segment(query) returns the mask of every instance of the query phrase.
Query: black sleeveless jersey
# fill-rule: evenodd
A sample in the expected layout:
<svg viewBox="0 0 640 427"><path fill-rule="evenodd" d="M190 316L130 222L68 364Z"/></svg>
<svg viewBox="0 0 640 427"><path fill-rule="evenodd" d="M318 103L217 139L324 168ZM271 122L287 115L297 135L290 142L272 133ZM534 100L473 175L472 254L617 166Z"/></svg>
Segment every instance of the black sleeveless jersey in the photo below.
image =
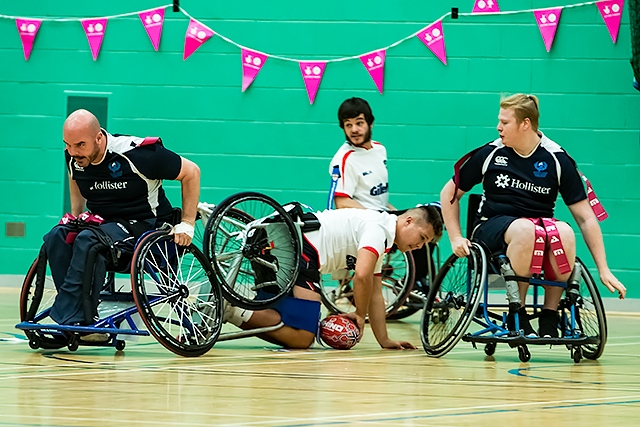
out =
<svg viewBox="0 0 640 427"><path fill-rule="evenodd" d="M162 180L166 179L173 180L178 176L181 169L181 156L165 148L160 141L154 143L141 145L144 139L138 137L109 134L103 129L107 139L107 147L104 159L98 164L92 164L84 168L78 166L65 149L66 164L71 177L75 180L83 197L87 200L87 208L93 213L99 215L107 220L114 219L137 220L167 217L171 214L172 208L162 187Z"/></svg>
<svg viewBox="0 0 640 427"><path fill-rule="evenodd" d="M519 217L553 217L556 200L559 192L566 205L571 205L587 198L580 175L573 159L556 143L542 135L540 145L527 157L521 156L511 148L506 146L498 139L478 149L459 171L459 188L463 191L470 191L477 183L482 183L483 193L478 213L480 219L490 218L497 215L507 215Z"/></svg>

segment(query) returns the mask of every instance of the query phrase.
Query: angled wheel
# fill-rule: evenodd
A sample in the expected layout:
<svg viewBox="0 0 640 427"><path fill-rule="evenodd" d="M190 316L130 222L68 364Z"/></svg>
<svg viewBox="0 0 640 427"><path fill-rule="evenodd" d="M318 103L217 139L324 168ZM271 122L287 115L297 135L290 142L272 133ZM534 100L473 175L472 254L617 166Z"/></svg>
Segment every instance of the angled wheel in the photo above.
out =
<svg viewBox="0 0 640 427"><path fill-rule="evenodd" d="M387 317L391 317L404 304L412 289L415 279L415 268L413 258L410 253L403 253L396 249L391 251L385 255L382 270L382 290ZM322 291L321 295L324 305L333 313L345 313L355 311L353 286L352 281L353 272L346 272L345 278L334 279L329 275L323 275L321 283Z"/></svg>
<svg viewBox="0 0 640 427"><path fill-rule="evenodd" d="M224 297L234 305L251 310L264 309L274 304L289 293L295 283L300 266L300 258L302 241L298 227L280 204L273 199L263 194L251 192L242 192L227 198L213 210L205 230L205 253L221 286Z"/></svg>
<svg viewBox="0 0 640 427"><path fill-rule="evenodd" d="M177 354L184 356L199 356L209 351L216 341L220 333L222 325L222 297L220 287L214 278L209 264L202 252L193 244L187 247L176 245L172 236L160 231L156 231L145 236L138 244L134 253L131 270L133 297L141 317L150 332L164 347Z"/></svg>
<svg viewBox="0 0 640 427"><path fill-rule="evenodd" d="M20 297L20 317L21 321L32 321L36 323L48 316L51 307L56 297L57 293L55 286L48 267L47 258L42 248L40 253L31 265L25 277L22 287Z"/></svg>
<svg viewBox="0 0 640 427"><path fill-rule="evenodd" d="M443 356L454 347L466 331L474 316L478 307L487 276L487 261L485 253L481 246L474 243L470 249L470 255L464 258L458 258L453 254L443 265L435 279L428 296L423 314L421 328L421 337L424 349L429 356L436 357Z"/></svg>
<svg viewBox="0 0 640 427"><path fill-rule="evenodd" d="M415 250L410 253L414 259L415 271L415 279L412 289L404 303L400 306L396 312L388 316L389 319L399 320L410 316L422 309L426 301L429 291L430 286L439 269L439 248L437 243L429 243L420 250Z"/></svg>
<svg viewBox="0 0 640 427"><path fill-rule="evenodd" d="M37 323L49 317L49 313L57 295L57 291L49 269L46 255L42 247L38 256L31 265L25 277L20 294L20 318L22 322L30 322ZM33 349L43 348L44 349L56 349L61 348L67 345L67 339L61 333L54 333L42 330L38 331L29 331L25 330L25 334L29 340L29 346Z"/></svg>
<svg viewBox="0 0 640 427"><path fill-rule="evenodd" d="M580 259L576 257L576 266L580 267L579 288L579 296L575 304L576 306L574 311L576 315L575 323L578 330L587 337L597 339L597 343L588 344L582 345L582 354L585 358L593 360L597 359L602 355L607 339L607 326L604 308L597 286L588 269ZM568 324L571 325L571 311L567 309L568 319Z"/></svg>

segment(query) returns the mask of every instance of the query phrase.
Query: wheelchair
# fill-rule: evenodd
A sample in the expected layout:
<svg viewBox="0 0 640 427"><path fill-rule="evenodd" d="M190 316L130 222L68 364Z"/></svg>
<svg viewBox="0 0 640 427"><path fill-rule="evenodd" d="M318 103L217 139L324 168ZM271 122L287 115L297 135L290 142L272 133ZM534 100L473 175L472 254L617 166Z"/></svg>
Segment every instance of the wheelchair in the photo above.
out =
<svg viewBox="0 0 640 427"><path fill-rule="evenodd" d="M535 275L531 278L515 278L533 285L533 302L526 304L532 319L538 317L543 307L539 286L558 286L566 290L558 306L560 338L539 337L531 338L525 336L516 323L515 330L509 330L507 323L508 305L505 298L504 287L505 281L500 272L499 264L501 255L490 254L482 245L474 242L467 257L462 258L452 255L446 260L435 279L425 304L421 324L421 338L424 349L428 356L441 357L451 351L460 340L471 343L474 348L479 344L484 344L485 355L491 356L495 353L497 344L505 344L512 348L517 348L520 361L527 362L532 358L527 345L563 345L567 347L574 362L578 363L584 358L595 360L602 355L607 338L607 325L603 304L595 282L585 265L580 259L576 258L574 270L568 282L545 280L544 275ZM467 235L479 202L479 195L470 195L468 215L469 223ZM498 293L494 292L495 287L501 289Z"/></svg>
<svg viewBox="0 0 640 427"><path fill-rule="evenodd" d="M301 219L301 212L294 212L294 204L282 206L272 198L257 192L241 192L227 198L210 211L204 230L203 245L203 252L213 271L214 279L220 283L223 297L235 306L250 310L258 310L268 308L276 304L292 290L299 272L302 247L301 230L305 229Z"/></svg>
<svg viewBox="0 0 640 427"><path fill-rule="evenodd" d="M66 346L73 352L81 345L112 346L122 352L126 343L120 336L153 336L167 349L181 356L199 356L210 350L216 342L251 336L281 328L282 324L245 331L222 333L223 298L235 305L250 310L268 309L288 295L295 283L299 269L304 214L298 213L295 205L282 206L270 197L258 193L244 192L229 197L218 205L198 203L198 219L192 244L187 247L177 246L169 232L171 226L145 233L137 242L127 269L116 270L112 264L98 297L98 320L87 326L61 325L46 321L57 294L47 263L44 246L27 273L20 296L21 323L15 326L24 331L32 349L58 349ZM131 293L116 289L115 272L130 273ZM108 334L108 341L96 343L83 341L82 336L93 333Z"/></svg>
<svg viewBox="0 0 640 427"><path fill-rule="evenodd" d="M117 270L109 261L107 276L98 297L97 311L99 319L87 326L60 325L51 321L49 314L57 293L49 271L44 245L28 271L23 284L20 297L20 323L15 327L24 331L32 349L58 349L66 346L71 351L77 350L79 345L112 346L118 351L124 350L126 343L122 336L154 336L158 342L173 353L183 356L199 356L210 350L220 334L222 323L222 303L220 285L211 279L211 268L202 252L194 245L183 247L175 244L168 227L147 232L139 238L127 267ZM116 288L115 272L130 274L131 291ZM108 334L108 341L95 342L83 341L82 337L92 333Z"/></svg>

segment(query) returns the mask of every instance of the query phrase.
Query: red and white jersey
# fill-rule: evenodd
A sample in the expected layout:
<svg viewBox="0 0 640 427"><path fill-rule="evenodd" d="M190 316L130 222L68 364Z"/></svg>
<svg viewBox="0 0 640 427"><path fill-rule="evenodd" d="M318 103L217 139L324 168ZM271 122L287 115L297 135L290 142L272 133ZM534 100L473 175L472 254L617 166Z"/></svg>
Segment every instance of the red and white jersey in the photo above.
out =
<svg viewBox="0 0 640 427"><path fill-rule="evenodd" d="M354 268L359 249L365 248L375 254L379 258L373 274L377 274L381 272L384 255L394 244L397 216L383 212L368 210L346 208L348 209L328 210L315 213L321 225L318 230L305 233L306 240L316 249L319 256L320 272L324 274L336 272L340 270Z"/></svg>
<svg viewBox="0 0 640 427"><path fill-rule="evenodd" d="M387 210L389 197L388 190L387 149L380 143L372 141L372 148L368 149L355 147L346 142L342 145L333 158L329 166L329 174L331 175L335 166L339 168L340 174L334 196L339 197L348 197L359 202L367 209L382 210Z"/></svg>

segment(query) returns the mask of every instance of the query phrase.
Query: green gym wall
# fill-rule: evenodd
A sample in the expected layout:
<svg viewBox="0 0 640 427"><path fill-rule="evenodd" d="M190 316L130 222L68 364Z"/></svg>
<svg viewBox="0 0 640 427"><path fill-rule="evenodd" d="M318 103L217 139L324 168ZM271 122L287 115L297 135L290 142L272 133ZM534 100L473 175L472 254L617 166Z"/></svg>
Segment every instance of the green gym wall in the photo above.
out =
<svg viewBox="0 0 640 427"><path fill-rule="evenodd" d="M155 52L137 15L109 20L99 59L93 62L85 34L79 22L43 22L29 60L25 61L14 19L0 20L0 274L23 274L36 255L44 234L55 224L68 206L61 126L69 109L84 105L95 109L111 133L161 136L167 147L196 162L202 170L201 200L215 203L238 191L251 190L267 193L281 202L296 200L324 209L330 182L328 162L344 139L335 112L346 97L359 96L369 100L375 115L374 138L387 146L391 202L398 208L436 199L442 186L452 175L454 161L471 149L495 138L500 95L520 92L537 94L541 103L540 128L569 152L592 183L610 218L601 224L610 266L629 289L629 297L640 298L638 255L640 196L636 186L640 183L640 94L632 86L631 52L628 11L625 7L617 41L614 45L595 5L564 9L552 49L547 53L532 13L492 16L446 17L443 21L448 63L445 67L416 37L388 50L382 96L358 59L328 63L315 103L310 106L298 64L270 57L249 89L242 94L240 49L216 35L183 62L184 40L189 18L167 6L159 51ZM270 54L309 60L356 56L388 45L418 31L454 8L470 13L474 1L371 1L359 3L329 0L315 2L247 0L243 1L182 0L181 7L210 28L244 46ZM102 17L163 6L163 0L93 2L73 0L59 2L28 0L0 3L0 14L25 17ZM502 11L569 5L570 0L500 0ZM165 184L173 204L180 205L179 186L172 182ZM576 225L560 198L556 216ZM596 273L583 241L578 237L578 253ZM451 252L446 236L441 244L443 257Z"/></svg>

